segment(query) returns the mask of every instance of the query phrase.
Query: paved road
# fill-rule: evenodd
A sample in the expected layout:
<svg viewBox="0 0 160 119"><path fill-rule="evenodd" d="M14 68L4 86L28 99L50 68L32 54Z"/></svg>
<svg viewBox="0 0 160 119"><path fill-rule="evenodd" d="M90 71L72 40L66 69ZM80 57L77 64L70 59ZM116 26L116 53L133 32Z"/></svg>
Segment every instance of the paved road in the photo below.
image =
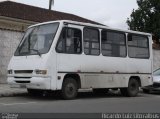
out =
<svg viewBox="0 0 160 119"><path fill-rule="evenodd" d="M7 113L5 112L14 113L64 113L107 113L114 112L121 113L126 112L135 113L144 112L142 113L153 112L159 112L160 114L160 93L145 94L141 93L136 97L128 98L130 97L123 97L119 94L111 93L103 95L94 95L93 93L89 92L87 93L79 93L78 98L74 100L63 100L59 98L55 98L54 96L48 96L44 97L40 96L30 96L26 94L21 96L0 98L0 112Z"/></svg>

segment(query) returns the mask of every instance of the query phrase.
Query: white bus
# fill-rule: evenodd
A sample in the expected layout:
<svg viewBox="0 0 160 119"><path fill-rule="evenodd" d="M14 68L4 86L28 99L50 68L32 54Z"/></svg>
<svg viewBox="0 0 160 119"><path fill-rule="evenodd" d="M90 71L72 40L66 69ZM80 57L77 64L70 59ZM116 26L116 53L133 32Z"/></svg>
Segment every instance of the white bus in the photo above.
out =
<svg viewBox="0 0 160 119"><path fill-rule="evenodd" d="M132 97L137 95L139 91L139 87L147 86L152 84L152 39L151 34L133 31L115 29L101 25L97 25L88 23L83 23L74 21L64 20L54 21L39 24L29 27L19 45L13 57L12 57L8 67L8 83L13 87L27 88L29 93L33 93L40 90L43 91L60 91L64 99L72 99L76 97L79 89L93 89L94 92L106 92L110 89L119 89L123 95Z"/></svg>

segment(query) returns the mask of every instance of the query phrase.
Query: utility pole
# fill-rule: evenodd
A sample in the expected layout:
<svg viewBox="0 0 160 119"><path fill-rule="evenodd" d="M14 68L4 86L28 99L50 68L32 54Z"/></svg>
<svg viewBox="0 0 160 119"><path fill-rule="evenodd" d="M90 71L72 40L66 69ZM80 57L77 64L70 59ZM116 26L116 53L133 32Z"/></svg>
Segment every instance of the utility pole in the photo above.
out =
<svg viewBox="0 0 160 119"><path fill-rule="evenodd" d="M54 4L54 0L49 0L49 10L51 10L51 9Z"/></svg>

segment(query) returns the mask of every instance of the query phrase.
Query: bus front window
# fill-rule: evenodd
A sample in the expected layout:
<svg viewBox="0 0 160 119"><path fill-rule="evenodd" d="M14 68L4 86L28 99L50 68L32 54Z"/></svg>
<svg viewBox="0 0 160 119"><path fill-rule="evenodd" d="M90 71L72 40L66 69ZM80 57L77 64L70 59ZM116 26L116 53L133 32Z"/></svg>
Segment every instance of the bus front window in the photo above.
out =
<svg viewBox="0 0 160 119"><path fill-rule="evenodd" d="M32 55L39 55L44 54L48 52L50 48L54 38L59 25L59 23L50 23L52 24L47 24L33 27L29 28L24 36L23 40L22 41L18 47L15 53L15 56L19 56Z"/></svg>

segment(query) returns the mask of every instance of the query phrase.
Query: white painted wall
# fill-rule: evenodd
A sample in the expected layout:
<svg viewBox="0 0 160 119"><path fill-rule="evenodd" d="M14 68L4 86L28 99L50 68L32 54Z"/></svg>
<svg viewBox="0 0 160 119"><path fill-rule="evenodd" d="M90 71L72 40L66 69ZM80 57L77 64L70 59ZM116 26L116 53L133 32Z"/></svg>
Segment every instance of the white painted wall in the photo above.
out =
<svg viewBox="0 0 160 119"><path fill-rule="evenodd" d="M160 68L160 50L153 50L153 68L154 70Z"/></svg>
<svg viewBox="0 0 160 119"><path fill-rule="evenodd" d="M20 41L23 35L23 32L22 32L7 30L0 29L0 83L6 83L7 75L7 67L10 60L10 59L14 53L16 49L16 48Z"/></svg>

